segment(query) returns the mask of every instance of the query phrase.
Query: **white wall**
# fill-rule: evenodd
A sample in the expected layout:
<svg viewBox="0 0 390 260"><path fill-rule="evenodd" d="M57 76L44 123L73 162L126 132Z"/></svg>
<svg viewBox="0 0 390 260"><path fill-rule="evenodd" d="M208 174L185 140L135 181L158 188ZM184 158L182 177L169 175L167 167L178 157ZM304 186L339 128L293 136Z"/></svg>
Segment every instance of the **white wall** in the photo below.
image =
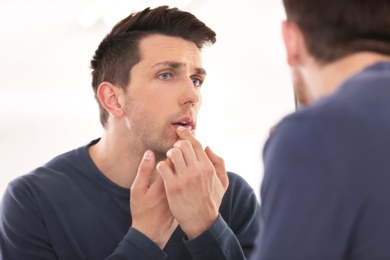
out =
<svg viewBox="0 0 390 260"><path fill-rule="evenodd" d="M0 128L0 195L9 181L39 166L58 154L85 144L101 135L97 108L90 85L89 61L98 44L111 27L101 19L90 28L81 27L79 17L94 0L75 1L47 0L1 0L0 5L0 75L1 79ZM194 0L192 4L182 7L194 14L217 32L217 44L204 51L204 65L208 72L208 77L202 89L204 100L200 115L197 137L225 159L228 170L234 171L244 177L257 192L262 176L261 152L269 130L281 117L293 110L293 95L280 32L280 21L284 18L280 1L252 0L212 0L208 1Z"/></svg>

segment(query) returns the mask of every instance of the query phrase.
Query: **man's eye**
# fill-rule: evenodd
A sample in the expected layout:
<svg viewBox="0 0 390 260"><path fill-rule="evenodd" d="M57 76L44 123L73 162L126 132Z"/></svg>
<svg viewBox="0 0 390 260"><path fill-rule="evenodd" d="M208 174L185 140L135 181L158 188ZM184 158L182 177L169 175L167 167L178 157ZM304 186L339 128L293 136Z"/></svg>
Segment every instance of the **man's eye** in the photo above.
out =
<svg viewBox="0 0 390 260"><path fill-rule="evenodd" d="M172 76L171 75L170 73L163 73L158 76L158 77L163 80L167 80L168 79Z"/></svg>
<svg viewBox="0 0 390 260"><path fill-rule="evenodd" d="M201 86L203 82L201 79L197 78L193 78L192 81L194 86Z"/></svg>

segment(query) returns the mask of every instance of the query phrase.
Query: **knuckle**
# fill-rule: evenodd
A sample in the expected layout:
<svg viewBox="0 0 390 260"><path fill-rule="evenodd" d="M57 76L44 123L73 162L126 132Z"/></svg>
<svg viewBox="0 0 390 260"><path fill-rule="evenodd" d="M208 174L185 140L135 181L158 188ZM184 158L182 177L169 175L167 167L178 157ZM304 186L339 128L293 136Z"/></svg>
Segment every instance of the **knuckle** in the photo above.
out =
<svg viewBox="0 0 390 260"><path fill-rule="evenodd" d="M215 169L213 164L209 161L205 164L204 169L205 169L204 171L207 175L211 175L215 174Z"/></svg>
<svg viewBox="0 0 390 260"><path fill-rule="evenodd" d="M138 198L138 192L139 194L137 187L134 185L132 185L130 189L130 195L134 200L134 198Z"/></svg>
<svg viewBox="0 0 390 260"><path fill-rule="evenodd" d="M173 183L169 188L170 192L176 194L177 194L181 193L181 189L180 185L176 184L178 183Z"/></svg>
<svg viewBox="0 0 390 260"><path fill-rule="evenodd" d="M197 168L193 170L193 174L197 180L203 179L203 171L201 169Z"/></svg>
<svg viewBox="0 0 390 260"><path fill-rule="evenodd" d="M179 140L179 141L175 143L174 147L181 149L187 149L192 147L191 142L188 140Z"/></svg>
<svg viewBox="0 0 390 260"><path fill-rule="evenodd" d="M214 161L216 163L222 165L226 164L225 163L224 159L220 157L216 157Z"/></svg>
<svg viewBox="0 0 390 260"><path fill-rule="evenodd" d="M166 163L162 161L163 162L159 162L156 167L157 171L160 172L165 170L166 168Z"/></svg>
<svg viewBox="0 0 390 260"><path fill-rule="evenodd" d="M217 158L219 159L217 159L219 163L224 164L225 164L225 162L223 158L219 157Z"/></svg>
<svg viewBox="0 0 390 260"><path fill-rule="evenodd" d="M167 153L167 157L170 158L175 158L181 155L181 150L179 148L175 147L173 148L171 148Z"/></svg>

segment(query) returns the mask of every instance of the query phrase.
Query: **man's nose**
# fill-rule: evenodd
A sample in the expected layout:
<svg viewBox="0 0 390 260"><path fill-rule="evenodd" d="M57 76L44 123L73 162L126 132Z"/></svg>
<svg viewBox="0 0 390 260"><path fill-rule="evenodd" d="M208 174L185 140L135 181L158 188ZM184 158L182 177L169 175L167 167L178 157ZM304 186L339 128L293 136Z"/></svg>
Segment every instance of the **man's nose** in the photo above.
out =
<svg viewBox="0 0 390 260"><path fill-rule="evenodd" d="M189 103L192 105L197 104L195 103L199 102L200 97L200 93L198 89L194 86L192 79L187 79L189 80L185 80L182 85L182 92L179 101L180 105L184 105L188 103Z"/></svg>

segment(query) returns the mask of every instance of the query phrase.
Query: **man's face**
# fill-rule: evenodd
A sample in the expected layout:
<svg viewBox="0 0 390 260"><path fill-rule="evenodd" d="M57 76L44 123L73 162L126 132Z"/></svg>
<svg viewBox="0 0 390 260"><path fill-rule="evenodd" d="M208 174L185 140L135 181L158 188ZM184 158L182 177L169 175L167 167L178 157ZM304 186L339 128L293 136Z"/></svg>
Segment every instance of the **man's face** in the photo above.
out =
<svg viewBox="0 0 390 260"><path fill-rule="evenodd" d="M200 52L194 43L185 40L181 38L158 35L151 35L141 40L139 44L141 55L141 61L132 68L130 76L130 82L127 88L125 107L125 121L128 134L126 138L130 138L132 149L138 149L141 153L148 149L153 150L158 157L163 157L178 139L176 128L181 125L194 130L196 126L197 116L201 103L200 87L206 76L202 64Z"/></svg>

